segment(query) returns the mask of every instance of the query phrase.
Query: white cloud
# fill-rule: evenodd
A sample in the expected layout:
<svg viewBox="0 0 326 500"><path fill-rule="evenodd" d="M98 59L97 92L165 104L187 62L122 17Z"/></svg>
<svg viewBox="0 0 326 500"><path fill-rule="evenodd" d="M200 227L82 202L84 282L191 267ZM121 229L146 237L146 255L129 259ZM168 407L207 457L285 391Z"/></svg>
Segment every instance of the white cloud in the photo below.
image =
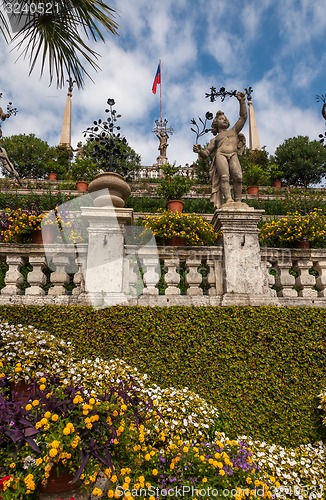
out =
<svg viewBox="0 0 326 500"><path fill-rule="evenodd" d="M122 115L120 121L121 131L131 145L142 157L143 165L152 165L158 155L158 140L152 130L160 112L159 92L153 96L151 89L159 58L162 59L163 116L175 132L169 139L168 158L178 164L190 163L197 158L191 149L196 135L190 131L190 119L204 116L206 111L224 110L233 125L238 115L238 102L233 98L212 103L204 96L211 86L242 89L250 84L254 89L253 99L261 143L270 153L289 136L306 135L313 139L323 132L324 124L320 114L320 105L315 102L315 94L326 93L323 76L325 62L324 39L326 24L324 13L324 0L307 1L301 0L252 0L247 2L222 0L163 0L114 0L111 5L118 10L119 36L108 35L105 45L91 44L101 55L99 63L103 71L92 73L95 83L87 81L84 90L73 89L73 106L72 141L74 147L83 137L83 132L96 119L105 117L106 100L110 97L115 98L117 111ZM59 140L67 89L58 90L53 86L49 88L47 74L41 81L37 72L28 77L28 61L14 62L17 56L0 39L0 89L4 94L1 104L2 108L10 99L19 110L18 114L3 123L3 135L33 133L52 144L56 144ZM202 144L208 140L208 136L201 139Z"/></svg>

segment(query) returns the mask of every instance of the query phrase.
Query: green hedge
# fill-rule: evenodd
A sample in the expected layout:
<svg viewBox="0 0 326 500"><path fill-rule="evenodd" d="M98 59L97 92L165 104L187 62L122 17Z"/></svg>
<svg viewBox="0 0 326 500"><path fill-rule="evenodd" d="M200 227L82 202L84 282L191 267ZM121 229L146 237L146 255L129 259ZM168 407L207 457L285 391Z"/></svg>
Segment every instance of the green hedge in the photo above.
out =
<svg viewBox="0 0 326 500"><path fill-rule="evenodd" d="M151 376L152 381L162 386L189 387L217 406L228 425L227 431L232 436L247 434L259 439L286 445L296 445L326 438L318 408L318 395L326 385L326 309L285 307L281 308L273 307L126 307L118 306L96 311L89 307L61 306L0 306L0 320L16 324L31 324L72 342L80 355L91 357L120 358Z"/></svg>

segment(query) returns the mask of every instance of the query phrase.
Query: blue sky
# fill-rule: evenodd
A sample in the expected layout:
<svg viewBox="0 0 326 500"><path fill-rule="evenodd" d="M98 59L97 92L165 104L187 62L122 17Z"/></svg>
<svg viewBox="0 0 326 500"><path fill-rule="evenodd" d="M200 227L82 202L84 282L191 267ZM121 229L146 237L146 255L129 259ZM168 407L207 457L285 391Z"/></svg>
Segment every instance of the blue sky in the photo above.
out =
<svg viewBox="0 0 326 500"><path fill-rule="evenodd" d="M238 117L238 103L235 98L210 103L205 94L211 86L242 90L250 85L254 89L252 96L261 145L271 154L287 138L307 134L311 140L318 139L318 134L324 132L325 124L320 112L321 104L316 102L315 95L326 94L326 56L325 45L326 23L326 0L177 0L113 0L107 3L117 10L119 36L107 35L105 44L91 44L101 55L99 62L102 69L99 73L91 73L95 82L87 81L84 90L75 89L73 95L72 145L83 139L83 132L94 120L105 117L106 100L110 97L115 99L117 111L122 115L120 121L121 131L131 145L141 156L143 165L152 165L158 155L158 140L152 130L159 115L159 91L153 96L151 89L159 59L162 59L162 90L163 116L174 130L167 152L168 160L179 164L192 163L197 157L191 150L196 135L190 131L190 120L211 111L224 110L232 125ZM2 106L11 100L19 110L17 116L3 122L3 136L22 133L33 133L53 145L59 142L67 89L49 88L47 75L40 80L37 72L28 78L28 63L21 58L16 62L17 54L1 40L0 45L0 89L3 93ZM248 126L243 129L249 143ZM208 135L199 140L203 144L209 139Z"/></svg>

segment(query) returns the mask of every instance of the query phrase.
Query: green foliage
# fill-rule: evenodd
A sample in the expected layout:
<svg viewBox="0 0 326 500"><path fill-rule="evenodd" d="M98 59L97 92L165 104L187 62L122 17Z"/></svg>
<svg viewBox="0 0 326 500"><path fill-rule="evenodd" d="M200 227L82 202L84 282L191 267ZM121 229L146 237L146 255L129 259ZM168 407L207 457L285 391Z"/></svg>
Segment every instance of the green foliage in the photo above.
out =
<svg viewBox="0 0 326 500"><path fill-rule="evenodd" d="M268 153L264 147L260 150L252 150L246 149L243 155L239 156L239 158L243 173L243 181L245 185L268 185L275 180L281 179L282 175L282 171L279 166L272 162L273 159L269 157Z"/></svg>
<svg viewBox="0 0 326 500"><path fill-rule="evenodd" d="M209 198L183 198L184 206L183 208L185 212L192 213L213 214L215 210L214 206L211 202Z"/></svg>
<svg viewBox="0 0 326 500"><path fill-rule="evenodd" d="M148 197L150 196L144 197L132 196L127 199L126 203L126 207L133 208L135 212L156 212L160 209L164 208L166 204L166 198ZM190 213L214 214L214 205L210 202L209 198L189 198L183 197L182 200L184 204L183 208L185 212Z"/></svg>
<svg viewBox="0 0 326 500"><path fill-rule="evenodd" d="M147 197L130 196L126 201L126 208L133 208L135 212L156 212L166 206L165 200L161 198L147 196Z"/></svg>
<svg viewBox="0 0 326 500"><path fill-rule="evenodd" d="M247 147L243 154L239 156L239 160L243 171L246 171L249 166L253 165L257 165L261 167L265 170L269 169L268 168L269 162L269 157L267 152L264 147L260 150L256 149L257 150L249 150Z"/></svg>
<svg viewBox="0 0 326 500"><path fill-rule="evenodd" d="M282 180L286 182L288 185L308 187L311 184L319 184L326 173L326 150L319 141L309 141L308 136L300 136L287 139L275 150L275 162L280 167L283 172Z"/></svg>
<svg viewBox="0 0 326 500"><path fill-rule="evenodd" d="M288 211L284 205L284 200L280 198L278 199L265 199L260 198L256 199L245 199L246 204L256 209L265 210L265 215L285 215Z"/></svg>
<svg viewBox="0 0 326 500"><path fill-rule="evenodd" d="M88 140L83 147L83 160L90 160L96 167L98 171L113 171L127 177L131 172L140 167L141 157L132 149L124 138L106 135L108 136L100 137L103 142L105 138L105 143Z"/></svg>
<svg viewBox="0 0 326 500"><path fill-rule="evenodd" d="M99 174L101 170L97 164L95 159L86 157L79 157L74 160L70 165L68 173L68 177L76 181L80 181L81 180L89 182L98 174Z"/></svg>
<svg viewBox="0 0 326 500"><path fill-rule="evenodd" d="M198 159L194 162L193 167L196 178L196 183L203 184L208 184L210 183L209 172L210 165L212 160L209 157L205 159L198 155ZM209 143L205 143L207 144L203 146L203 149L207 147Z"/></svg>
<svg viewBox="0 0 326 500"><path fill-rule="evenodd" d="M179 168L181 167L176 167L175 162L173 165L167 163L161 167L162 169L162 178L159 179L157 192L158 196L165 198L167 200L179 200L190 191L190 189L193 183L189 178L179 174Z"/></svg>
<svg viewBox="0 0 326 500"><path fill-rule="evenodd" d="M280 167L280 166L275 163L271 163L269 166L270 179L272 183L277 180L281 180L283 177L284 172L283 171Z"/></svg>
<svg viewBox="0 0 326 500"><path fill-rule="evenodd" d="M48 166L49 162L56 160L56 154L53 148L49 147L48 143L38 138L33 134L25 135L24 133L19 135L15 135L1 139L1 147L5 148L9 157L20 177L21 178L43 179L47 177L49 171ZM2 171L5 176L9 175L7 171L2 168Z"/></svg>
<svg viewBox="0 0 326 500"><path fill-rule="evenodd" d="M40 194L32 194L20 195L16 193L8 193L0 192L0 210L3 210L7 208L10 208L14 210L22 207L26 210L31 210L46 211L54 209L55 207L72 199L76 196L71 196L61 192L49 192L51 191Z"/></svg>
<svg viewBox="0 0 326 500"><path fill-rule="evenodd" d="M323 192L319 192L313 191L309 189L292 189L291 191L286 193L284 199L283 203L285 208L285 213L298 211L300 214L304 215L315 209L321 209L326 215L326 203L325 196Z"/></svg>
<svg viewBox="0 0 326 500"><path fill-rule="evenodd" d="M8 306L0 306L0 320L15 324L34 325L72 343L78 355L90 358L102 357L108 360L120 357L143 373L148 373L153 381L163 387L189 388L216 406L228 423L231 437L246 434L254 438L285 445L293 446L326 438L318 408L319 402L317 396L326 386L326 361L325 338L326 309L319 308L277 307L138 307L117 306L95 311L89 307L59 306Z"/></svg>
<svg viewBox="0 0 326 500"><path fill-rule="evenodd" d="M20 10L24 20L14 47L22 55L26 56L26 47L28 47L28 56L30 73L37 68L42 76L48 66L50 86L54 78L58 87L64 86L67 74L71 75L71 79L79 88L83 86L85 75L90 78L89 67L96 70L100 69L97 64L98 54L89 44L89 39L104 41L106 32L117 33L118 26L114 19L116 11L100 0L90 0L86 3L77 0L49 2L50 10L46 15L42 15L42 9L49 7L41 2L36 2L33 9L30 8L30 1L21 0L19 4ZM0 11L0 32L8 44L12 39L12 32L9 21L10 16L5 16ZM40 9L40 15L34 15Z"/></svg>
<svg viewBox="0 0 326 500"><path fill-rule="evenodd" d="M120 135L120 126L115 124L121 116L113 107L116 101L110 97L107 101L108 108L104 110L107 115L106 120L99 119L93 122L93 126L87 128L84 132L84 137L87 137L87 142L82 148L82 154L84 158L91 158L103 172L115 172L128 179L136 169L140 166L141 158L129 145L125 137Z"/></svg>
<svg viewBox="0 0 326 500"><path fill-rule="evenodd" d="M282 192L282 197L278 197L274 199L265 199L261 198L255 199L250 199L246 200L246 203L254 208L265 210L265 215L285 215L290 212L298 212L303 215L307 214L314 209L321 209L322 212L326 214L326 200L323 192L317 192L310 189L306 190L298 188L299 189L293 189L289 192L285 191Z"/></svg>
<svg viewBox="0 0 326 500"><path fill-rule="evenodd" d="M243 183L248 186L252 186L267 185L270 183L270 178L268 170L267 170L260 166L256 164L251 164L253 165L249 165L247 169L243 172Z"/></svg>
<svg viewBox="0 0 326 500"><path fill-rule="evenodd" d="M53 159L52 159L46 163L46 168L48 173L53 172L57 173L57 178L60 179L66 178L68 176L69 168L72 156L72 151L66 146L61 144L51 148Z"/></svg>

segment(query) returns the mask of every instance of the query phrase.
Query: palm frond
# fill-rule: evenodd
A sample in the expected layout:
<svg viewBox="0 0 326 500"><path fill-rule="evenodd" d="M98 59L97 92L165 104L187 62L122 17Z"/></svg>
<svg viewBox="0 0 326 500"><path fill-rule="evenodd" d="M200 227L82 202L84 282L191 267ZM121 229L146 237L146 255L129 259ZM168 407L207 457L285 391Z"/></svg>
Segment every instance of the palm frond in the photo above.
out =
<svg viewBox="0 0 326 500"><path fill-rule="evenodd" d="M50 84L56 79L56 86L62 87L68 74L72 77L78 87L82 87L84 83L84 77L92 78L85 67L89 66L96 71L100 69L97 61L100 55L87 45L83 37L87 40L91 38L96 41L105 41L104 32L108 31L116 35L118 26L114 19L115 11L100 0L57 0L53 3L53 11L44 15L28 14L24 17L24 25L12 40L17 44L13 47L20 52L20 56L27 57L29 61L30 74L35 69L38 62L40 62L41 77L48 65ZM21 3L28 4L30 0L22 0ZM32 0L37 5L39 0ZM44 1L39 3L44 5Z"/></svg>
<svg viewBox="0 0 326 500"><path fill-rule="evenodd" d="M0 0L0 35L1 33L8 44L11 38L10 33L11 33L10 26L8 19L5 14L6 9L5 11L6 0Z"/></svg>

